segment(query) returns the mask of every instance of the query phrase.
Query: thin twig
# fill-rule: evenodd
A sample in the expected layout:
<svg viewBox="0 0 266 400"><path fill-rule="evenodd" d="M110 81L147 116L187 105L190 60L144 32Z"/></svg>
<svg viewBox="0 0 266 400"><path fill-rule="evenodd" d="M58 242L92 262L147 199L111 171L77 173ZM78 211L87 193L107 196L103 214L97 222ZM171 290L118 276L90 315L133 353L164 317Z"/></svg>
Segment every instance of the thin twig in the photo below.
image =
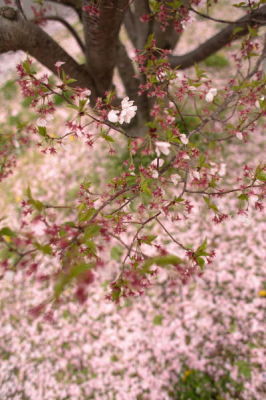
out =
<svg viewBox="0 0 266 400"><path fill-rule="evenodd" d="M167 234L178 246L182 248L182 249L187 251L189 249L187 248L175 239L173 236L161 222L157 217L156 220L163 229Z"/></svg>
<svg viewBox="0 0 266 400"><path fill-rule="evenodd" d="M25 20L27 20L27 18L24 12L23 8L21 4L21 1L19 0L15 0L16 5L18 9L22 15Z"/></svg>
<svg viewBox="0 0 266 400"><path fill-rule="evenodd" d="M219 195L221 196L230 193L239 191L243 191L250 188L261 188L265 186L266 186L266 183L255 185L252 182L252 184L245 186L233 189L223 191L219 192L210 192L202 190L200 191L195 191L186 189L185 191L186 193L199 194L204 194L212 196L213 195Z"/></svg>

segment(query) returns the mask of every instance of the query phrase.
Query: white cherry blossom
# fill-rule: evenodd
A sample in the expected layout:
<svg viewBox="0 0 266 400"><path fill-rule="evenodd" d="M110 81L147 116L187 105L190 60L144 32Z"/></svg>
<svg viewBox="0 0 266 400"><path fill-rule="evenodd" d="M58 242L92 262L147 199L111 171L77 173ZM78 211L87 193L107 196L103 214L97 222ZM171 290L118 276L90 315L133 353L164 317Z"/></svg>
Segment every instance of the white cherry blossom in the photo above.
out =
<svg viewBox="0 0 266 400"><path fill-rule="evenodd" d="M243 136L242 132L236 132L236 136L239 140L243 140Z"/></svg>
<svg viewBox="0 0 266 400"><path fill-rule="evenodd" d="M4 279L5 280L9 282L12 282L13 281L15 276L15 272L10 270L9 270L7 271L6 271L3 277Z"/></svg>
<svg viewBox="0 0 266 400"><path fill-rule="evenodd" d="M261 108L260 103L260 101L264 101L265 97L266 96L261 96L260 99L255 102L255 106L258 108Z"/></svg>
<svg viewBox="0 0 266 400"><path fill-rule="evenodd" d="M115 123L119 122L121 124L126 123L130 123L131 119L136 115L137 108L138 107L133 105L134 101L133 100L129 100L129 97L126 97L122 100L121 105L122 109L121 111L117 110L112 110L108 113L107 117L110 122Z"/></svg>
<svg viewBox="0 0 266 400"><path fill-rule="evenodd" d="M181 134L179 138L180 138L181 142L185 145L187 145L189 141L188 137L184 134Z"/></svg>
<svg viewBox="0 0 266 400"><path fill-rule="evenodd" d="M193 171L193 176L195 179L200 180L201 177L199 171Z"/></svg>
<svg viewBox="0 0 266 400"><path fill-rule="evenodd" d="M117 110L113 110L109 111L109 112L107 117L109 121L113 123L117 123L119 121L119 117L118 115L119 111Z"/></svg>
<svg viewBox="0 0 266 400"><path fill-rule="evenodd" d="M209 90L207 94L206 93L205 100L208 102L212 102L214 98L217 94L217 90L216 88L212 88L210 89Z"/></svg>
<svg viewBox="0 0 266 400"><path fill-rule="evenodd" d="M158 170L153 170L152 173L152 178L157 179L159 177L159 173Z"/></svg>
<svg viewBox="0 0 266 400"><path fill-rule="evenodd" d="M160 156L160 154L168 155L170 152L170 143L162 141L156 141L155 143L156 149L155 151L158 157Z"/></svg>
<svg viewBox="0 0 266 400"><path fill-rule="evenodd" d="M225 163L221 163L220 168L218 173L220 177L221 175L221 177L225 176L226 172L226 167L227 167Z"/></svg>
<svg viewBox="0 0 266 400"><path fill-rule="evenodd" d="M125 122L126 123L130 123L131 119L136 115L137 108L138 107L133 105L134 101L130 100L129 101L129 97L125 97L121 102L122 110L119 117L119 123L122 124Z"/></svg>
<svg viewBox="0 0 266 400"><path fill-rule="evenodd" d="M159 167L159 168L164 164L164 160L160 158L157 158L153 160L150 165L156 167L156 168Z"/></svg>
<svg viewBox="0 0 266 400"><path fill-rule="evenodd" d="M180 177L178 174L175 174L171 175L171 179L170 177L171 181L175 184L173 185L178 185L178 182L179 184L181 178Z"/></svg>
<svg viewBox="0 0 266 400"><path fill-rule="evenodd" d="M47 120L43 118L39 118L37 121L37 125L43 127L47 127Z"/></svg>
<svg viewBox="0 0 266 400"><path fill-rule="evenodd" d="M65 62L59 61L58 60L55 64L55 67L59 69L61 66L65 64Z"/></svg>

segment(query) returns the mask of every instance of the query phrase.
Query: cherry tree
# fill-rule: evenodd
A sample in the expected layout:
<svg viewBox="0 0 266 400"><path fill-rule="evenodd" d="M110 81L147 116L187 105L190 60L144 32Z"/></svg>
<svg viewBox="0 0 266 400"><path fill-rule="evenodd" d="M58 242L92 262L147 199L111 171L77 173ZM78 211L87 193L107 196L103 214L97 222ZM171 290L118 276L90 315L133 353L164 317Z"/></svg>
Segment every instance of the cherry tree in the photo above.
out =
<svg viewBox="0 0 266 400"><path fill-rule="evenodd" d="M33 15L26 10L24 1L5 0L6 5L0 8L0 53L22 50L27 54L25 60L17 66L18 80L23 96L28 99L36 115L36 122L23 127L17 133L4 135L1 153L1 179L6 178L16 165L14 148L15 138L23 145L33 143L44 153L60 157L61 148L70 137L77 137L92 153L97 143L103 143L110 155L118 156L122 141L126 141L126 157L120 159L121 167L116 177L105 179L100 188L85 178L80 182L80 191L71 204L63 198L52 204L46 199L37 198L29 186L22 204L20 229L16 230L4 224L0 231L2 254L2 271L4 276L10 276L19 270L26 271L26 275L39 277L54 282L51 297L34 308L32 312L37 315L49 305L58 303L66 287L72 287L77 298L81 303L86 300L89 286L95 279L99 270L110 261L103 250L111 249L115 271L110 282L107 298L118 301L122 298L141 295L156 280L162 267L168 271L172 281L187 282L193 275L202 275L207 264L213 261L216 249L209 245L206 232L194 243L184 243L179 240L178 227L190 223L194 202L200 200L203 207L208 209L209 224L219 224L229 218L244 214L252 207L261 213L265 196L265 165L262 160L241 164L236 171L227 171L226 154L227 144L236 142L247 148L250 139L263 124L262 117L265 113L265 69L266 43L260 30L266 21L266 1L245 1L232 5L232 16L236 10L240 17L230 20L213 17L219 1L179 0L175 1L157 0L67 0L35 1L32 5ZM195 17L221 25L220 31L187 53L178 54L178 47L183 33ZM231 76L219 86L200 63L224 47L229 47L231 60L234 65ZM58 21L77 42L84 63L80 63L43 29L47 21ZM60 105L70 112L64 126L57 134L53 133L53 120L58 110L55 98L60 99ZM55 3L75 10L81 36L75 25L67 21L64 12L55 11ZM222 200L227 196L234 196L235 209L227 210ZM125 94L119 98L115 77L118 73ZM53 73L37 72L38 62ZM51 259L55 265L49 270L45 262L51 264ZM36 233L36 223L42 233Z"/></svg>

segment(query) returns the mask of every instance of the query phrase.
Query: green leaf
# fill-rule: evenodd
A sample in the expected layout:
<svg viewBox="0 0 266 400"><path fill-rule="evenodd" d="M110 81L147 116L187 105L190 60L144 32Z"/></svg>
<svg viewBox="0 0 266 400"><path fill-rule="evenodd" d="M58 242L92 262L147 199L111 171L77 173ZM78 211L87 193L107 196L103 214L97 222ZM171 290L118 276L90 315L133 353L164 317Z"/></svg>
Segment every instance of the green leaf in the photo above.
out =
<svg viewBox="0 0 266 400"><path fill-rule="evenodd" d="M198 265L199 265L202 270L204 269L205 261L202 257L196 257L196 261Z"/></svg>
<svg viewBox="0 0 266 400"><path fill-rule="evenodd" d="M113 247L112 248L110 254L111 254L111 258L117 261L120 261L124 251L123 252L123 248L120 246L115 246Z"/></svg>
<svg viewBox="0 0 266 400"><path fill-rule="evenodd" d="M163 325L162 324L164 318L163 315L159 314L160 315L156 315L153 319L153 324L157 326Z"/></svg>
<svg viewBox="0 0 266 400"><path fill-rule="evenodd" d="M149 245L151 245L151 243L158 237L155 235L147 235L141 238L141 242L145 243Z"/></svg>
<svg viewBox="0 0 266 400"><path fill-rule="evenodd" d="M238 198L239 200L248 201L249 200L249 196L247 194L243 193L239 195Z"/></svg>
<svg viewBox="0 0 266 400"><path fill-rule="evenodd" d="M258 36L258 30L253 28L249 25L248 26L249 35L252 37L254 37Z"/></svg>
<svg viewBox="0 0 266 400"><path fill-rule="evenodd" d="M54 290L55 297L58 298L67 286L75 279L85 272L93 268L94 264L90 263L89 264L85 263L82 263L72 266L68 272L61 275L55 285Z"/></svg>
<svg viewBox="0 0 266 400"><path fill-rule="evenodd" d="M243 26L241 27L242 26L238 26L234 28L233 31L233 35L235 35L244 31L245 28Z"/></svg>
<svg viewBox="0 0 266 400"><path fill-rule="evenodd" d="M136 182L136 176L132 175L126 177L126 181L128 185L134 185Z"/></svg>
<svg viewBox="0 0 266 400"><path fill-rule="evenodd" d="M118 286L116 286L116 287L112 289L111 296L113 301L116 302L119 300L121 293L121 288Z"/></svg>
<svg viewBox="0 0 266 400"><path fill-rule="evenodd" d="M27 58L22 64L24 71L28 74L32 74L32 75L36 74L36 72L33 67L29 60Z"/></svg>
<svg viewBox="0 0 266 400"><path fill-rule="evenodd" d="M61 96L57 94L55 96L54 94L53 100L56 106L57 105L62 105L60 104L64 103L64 98Z"/></svg>
<svg viewBox="0 0 266 400"><path fill-rule="evenodd" d="M28 186L26 190L26 194L29 200L33 199L32 198L32 195L30 187Z"/></svg>
<svg viewBox="0 0 266 400"><path fill-rule="evenodd" d="M68 79L66 80L66 84L69 84L77 82L77 80L73 78Z"/></svg>
<svg viewBox="0 0 266 400"><path fill-rule="evenodd" d="M251 368L250 364L247 361L243 360L239 360L241 361L237 361L236 364L238 366L238 370L239 374L240 374L246 378L249 379L251 378Z"/></svg>
<svg viewBox="0 0 266 400"><path fill-rule="evenodd" d="M47 245L42 245L37 242L34 243L36 248L42 252L43 254L48 255L52 255L52 249L50 245L46 244Z"/></svg>
<svg viewBox="0 0 266 400"><path fill-rule="evenodd" d="M102 131L100 135L102 138L109 142L113 142L112 143L116 141L109 135Z"/></svg>
<svg viewBox="0 0 266 400"><path fill-rule="evenodd" d="M44 205L41 201L37 200L35 200L32 196L31 190L29 186L26 191L26 194L28 198L29 203L38 211L41 212L45 206Z"/></svg>
<svg viewBox="0 0 266 400"><path fill-rule="evenodd" d="M79 107L77 105L73 104L68 104L67 107L73 109L77 111L79 111Z"/></svg>
<svg viewBox="0 0 266 400"><path fill-rule="evenodd" d="M214 211L215 213L218 212L219 212L219 211L216 205L212 202L208 196L203 196L203 198L208 207Z"/></svg>
<svg viewBox="0 0 266 400"><path fill-rule="evenodd" d="M85 241L89 239L94 236L98 235L100 231L101 227L99 225L95 224L92 224L87 227L86 228L84 232L84 239Z"/></svg>
<svg viewBox="0 0 266 400"><path fill-rule="evenodd" d="M205 256L210 254L205 251L207 247L207 239L205 239L202 244L198 247L195 253L196 256Z"/></svg>
<svg viewBox="0 0 266 400"><path fill-rule="evenodd" d="M197 78L200 79L204 77L206 77L206 72L204 70L200 69L200 68L196 63L195 66L194 66ZM194 84L193 85L194 87Z"/></svg>
<svg viewBox="0 0 266 400"><path fill-rule="evenodd" d="M151 47L154 40L154 35L153 33L149 35L146 43L144 48L146 49L150 49L150 47Z"/></svg>
<svg viewBox="0 0 266 400"><path fill-rule="evenodd" d="M86 254L96 256L97 250L95 243L91 240L87 240L85 243L85 244L87 247Z"/></svg>
<svg viewBox="0 0 266 400"><path fill-rule="evenodd" d="M47 131L46 127L42 126L38 126L38 131L39 135L43 137L47 137Z"/></svg>
<svg viewBox="0 0 266 400"><path fill-rule="evenodd" d="M14 232L8 227L5 227L1 228L0 232L0 236L16 237L14 236L16 236L15 232Z"/></svg>
<svg viewBox="0 0 266 400"><path fill-rule="evenodd" d="M262 171L264 170L259 169L256 173L255 175L256 179L264 182L266 181L266 172Z"/></svg>
<svg viewBox="0 0 266 400"><path fill-rule="evenodd" d="M175 203L179 203L184 201L184 199L180 197L176 198L178 197L175 197L174 200Z"/></svg>
<svg viewBox="0 0 266 400"><path fill-rule="evenodd" d="M153 265L156 265L164 267L168 265L176 265L182 263L182 259L174 255L169 254L169 255L162 256L158 256L152 257L146 260L143 265L142 270L142 272L147 273L151 272L149 267Z"/></svg>
<svg viewBox="0 0 266 400"><path fill-rule="evenodd" d="M205 164L206 159L205 155L201 154L198 160L198 168L202 168L202 167L206 166L206 162Z"/></svg>
<svg viewBox="0 0 266 400"><path fill-rule="evenodd" d="M149 183L142 175L141 177L141 181L140 185L141 191L150 197L152 196L152 192L150 188L149 187Z"/></svg>
<svg viewBox="0 0 266 400"><path fill-rule="evenodd" d="M91 209L83 210L79 213L79 222L83 222L87 221L95 214L96 210L93 208L89 208Z"/></svg>
<svg viewBox="0 0 266 400"><path fill-rule="evenodd" d="M3 94L5 98L5 99L10 100L14 99L16 95L17 91L17 85L15 81L16 80L8 80L4 85L2 88Z"/></svg>
<svg viewBox="0 0 266 400"><path fill-rule="evenodd" d="M41 212L43 210L44 206L44 205L41 201L37 200L31 200L30 202L37 211Z"/></svg>

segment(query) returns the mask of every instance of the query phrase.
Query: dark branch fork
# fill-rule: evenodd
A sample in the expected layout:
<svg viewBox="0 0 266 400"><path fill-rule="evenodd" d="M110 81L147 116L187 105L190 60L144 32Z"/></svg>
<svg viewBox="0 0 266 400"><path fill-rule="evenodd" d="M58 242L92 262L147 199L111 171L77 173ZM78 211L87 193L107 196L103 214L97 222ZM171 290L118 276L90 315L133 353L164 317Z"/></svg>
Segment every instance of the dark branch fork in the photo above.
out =
<svg viewBox="0 0 266 400"><path fill-rule="evenodd" d="M266 5L261 7L253 12L239 19L234 22L230 21L230 24L219 32L192 51L183 55L171 56L169 57L170 63L172 67L179 67L179 69L185 69L197 63L202 61L225 46L233 41L238 39L248 34L249 30L249 26L259 26L266 25ZM235 30L238 27L242 29L236 32Z"/></svg>
<svg viewBox="0 0 266 400"><path fill-rule="evenodd" d="M70 7L76 11L82 20L84 30L85 44L81 40L74 28L61 16L47 16L48 20L55 20L63 24L75 38L86 57L86 65L80 65L52 38L42 28L27 20L20 0L16 0L17 10L10 7L0 7L0 53L11 51L23 50L56 74L55 62L64 61L64 69L67 74L76 80L75 86L88 87L92 92L92 103L98 96L103 97L108 90L112 89L113 70L117 66L127 93L137 104L139 111L137 121L139 126L143 126L143 121L147 120L150 105L145 95L138 97L138 87L142 77L132 80L135 70L125 47L119 39L120 28L123 23L135 47L142 48L149 34L153 32L161 48L173 48L180 37L173 33L173 26L170 26L163 34L158 27L158 23L152 19L149 24L140 23L139 18L143 13L150 13L148 0L135 0L132 4L131 0L102 0L97 3L99 8L99 15L93 16L84 11L84 7L92 4L90 0L46 0L52 3ZM266 24L266 4L241 18L235 21L231 21L226 27L192 51L183 55L169 56L170 66L185 69L203 60L229 43L240 38L248 33L249 26L260 26ZM236 27L240 26L241 30L235 31Z"/></svg>

